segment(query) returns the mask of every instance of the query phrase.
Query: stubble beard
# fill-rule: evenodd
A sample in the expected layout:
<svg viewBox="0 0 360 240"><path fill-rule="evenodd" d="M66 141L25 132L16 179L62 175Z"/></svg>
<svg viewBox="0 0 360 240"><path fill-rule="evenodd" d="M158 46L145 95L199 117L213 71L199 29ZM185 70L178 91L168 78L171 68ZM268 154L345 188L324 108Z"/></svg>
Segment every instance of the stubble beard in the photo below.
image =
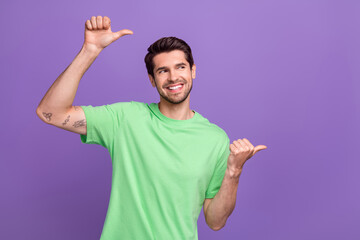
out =
<svg viewBox="0 0 360 240"><path fill-rule="evenodd" d="M167 97L166 95L162 94L162 91L160 91L156 82L156 80L154 80L156 87L157 90L160 96L166 100L168 102L174 104L179 104L186 100L192 89L193 85L193 80L192 78L192 83L190 88L189 91L185 93L183 98L177 101L175 101ZM182 86L185 87L185 86L186 85Z"/></svg>

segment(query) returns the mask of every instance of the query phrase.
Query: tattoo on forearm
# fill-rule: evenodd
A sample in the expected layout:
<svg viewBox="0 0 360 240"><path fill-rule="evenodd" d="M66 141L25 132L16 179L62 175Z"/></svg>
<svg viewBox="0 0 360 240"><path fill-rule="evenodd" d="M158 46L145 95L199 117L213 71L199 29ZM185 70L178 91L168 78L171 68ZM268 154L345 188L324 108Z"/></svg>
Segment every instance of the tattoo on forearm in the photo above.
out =
<svg viewBox="0 0 360 240"><path fill-rule="evenodd" d="M82 120L77 121L72 125L76 128L81 127L81 126L85 126L86 124L86 119L84 119Z"/></svg>
<svg viewBox="0 0 360 240"><path fill-rule="evenodd" d="M70 115L68 115L64 122L62 124L64 127L67 123L68 121L69 123Z"/></svg>
<svg viewBox="0 0 360 240"><path fill-rule="evenodd" d="M44 112L42 113L44 117L45 117L47 121L51 121L51 119L52 113L48 113Z"/></svg>

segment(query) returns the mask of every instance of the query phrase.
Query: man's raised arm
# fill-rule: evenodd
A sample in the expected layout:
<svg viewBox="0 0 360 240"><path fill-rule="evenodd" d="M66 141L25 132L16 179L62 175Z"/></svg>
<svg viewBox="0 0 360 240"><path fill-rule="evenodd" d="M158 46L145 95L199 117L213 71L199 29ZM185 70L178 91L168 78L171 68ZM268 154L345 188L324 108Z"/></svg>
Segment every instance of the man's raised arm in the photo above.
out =
<svg viewBox="0 0 360 240"><path fill-rule="evenodd" d="M83 45L80 51L72 62L58 77L48 90L36 109L36 113L40 119L47 123L69 131L86 135L86 122L85 115L81 107L72 105L77 91L80 80L84 74L104 48L124 35L133 34L131 30L125 29L115 32L111 32L111 22L108 17L94 16L85 22L85 36Z"/></svg>

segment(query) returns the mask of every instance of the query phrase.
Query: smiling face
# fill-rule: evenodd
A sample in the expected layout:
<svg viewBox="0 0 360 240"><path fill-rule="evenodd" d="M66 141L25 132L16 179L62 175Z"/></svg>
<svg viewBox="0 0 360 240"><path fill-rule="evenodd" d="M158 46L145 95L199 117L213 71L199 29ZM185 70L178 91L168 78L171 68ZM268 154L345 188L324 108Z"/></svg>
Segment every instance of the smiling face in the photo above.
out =
<svg viewBox="0 0 360 240"><path fill-rule="evenodd" d="M159 92L161 98L173 104L177 104L181 103L187 99L191 91L196 68L195 63L190 71L190 65L186 60L184 52L180 50L174 50L169 52L165 52L158 54L153 58L154 68L154 79L149 73L149 76L152 86L157 88L158 94Z"/></svg>

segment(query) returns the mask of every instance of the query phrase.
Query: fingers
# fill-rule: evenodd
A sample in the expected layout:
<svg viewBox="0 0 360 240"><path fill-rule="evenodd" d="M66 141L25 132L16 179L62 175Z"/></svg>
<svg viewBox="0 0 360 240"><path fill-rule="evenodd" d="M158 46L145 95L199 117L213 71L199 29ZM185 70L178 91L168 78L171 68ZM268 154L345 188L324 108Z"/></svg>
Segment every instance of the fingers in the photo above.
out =
<svg viewBox="0 0 360 240"><path fill-rule="evenodd" d="M231 152L236 154L238 150L237 149L233 144L230 144L229 148Z"/></svg>
<svg viewBox="0 0 360 240"><path fill-rule="evenodd" d="M97 19L97 28L99 29L103 29L103 24L102 21L103 23L102 19L104 19L100 16L97 16L96 21Z"/></svg>
<svg viewBox="0 0 360 240"><path fill-rule="evenodd" d="M234 140L233 143L234 146L239 149L241 148L241 145L238 141Z"/></svg>
<svg viewBox="0 0 360 240"><path fill-rule="evenodd" d="M258 145L255 147L251 144L249 140L245 138L241 139L240 139L233 141L234 148L235 147L240 150L245 151L250 151L254 154L259 151L262 150L267 149L267 146L263 145Z"/></svg>
<svg viewBox="0 0 360 240"><path fill-rule="evenodd" d="M85 24L87 29L90 30L92 30L92 25L90 21L91 20L87 20Z"/></svg>
<svg viewBox="0 0 360 240"><path fill-rule="evenodd" d="M104 15L103 21L103 25L104 29L109 29L110 25L111 25L111 21L109 17L105 16Z"/></svg>
<svg viewBox="0 0 360 240"><path fill-rule="evenodd" d="M248 151L250 148L251 147L246 144L248 143L246 143L241 139L239 139L237 140L245 151Z"/></svg>
<svg viewBox="0 0 360 240"><path fill-rule="evenodd" d="M90 22L91 20L92 28L93 30L97 30L97 28L96 17L94 16L92 16Z"/></svg>
<svg viewBox="0 0 360 240"><path fill-rule="evenodd" d="M111 21L109 17L105 16L104 17L100 16L92 16L91 19L86 21L86 28L89 30L100 30L105 29L105 30L110 28Z"/></svg>
<svg viewBox="0 0 360 240"><path fill-rule="evenodd" d="M249 147L253 149L254 147L250 142L248 139L244 138L243 139L243 140Z"/></svg>
<svg viewBox="0 0 360 240"><path fill-rule="evenodd" d="M255 147L251 144L249 140L245 138L241 139L240 139L233 141L233 142L229 147L231 153L230 154L236 158L240 159L239 162L243 161L242 165L249 159L255 155L258 151L262 150L267 149L267 146L263 145L258 145Z"/></svg>
<svg viewBox="0 0 360 240"><path fill-rule="evenodd" d="M243 151L247 151L251 148L244 142L242 141L244 140L239 139L234 141L233 142L233 143L237 148L243 150Z"/></svg>

